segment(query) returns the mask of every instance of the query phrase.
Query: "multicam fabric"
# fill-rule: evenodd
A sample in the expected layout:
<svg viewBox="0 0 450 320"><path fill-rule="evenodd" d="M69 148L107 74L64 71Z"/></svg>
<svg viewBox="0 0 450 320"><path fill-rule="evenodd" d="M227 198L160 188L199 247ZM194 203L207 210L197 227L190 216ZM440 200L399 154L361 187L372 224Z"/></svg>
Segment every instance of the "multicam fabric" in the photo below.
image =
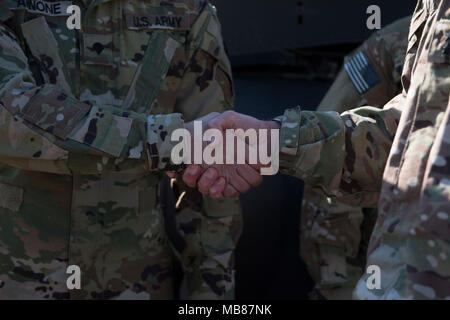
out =
<svg viewBox="0 0 450 320"><path fill-rule="evenodd" d="M189 121L214 111L225 111L233 106L233 94L230 65L224 49L219 23L214 7L204 0L122 0L70 1L82 9L82 30L69 30L66 25L67 15L59 15L64 1L44 1L48 7L25 1L0 0L0 214L0 298L56 299L61 298L100 299L170 299L175 297L174 256L185 257L181 262L189 287L188 298L220 299L233 297L233 251L238 237L240 208L235 200L217 201L202 199L202 205L190 210L190 215L179 211L176 216L192 227L171 232L182 236L184 252L174 252L164 209L168 205L161 202L163 170L179 170L170 162L171 132ZM78 265L81 269L81 290L67 290L67 265Z"/></svg>
<svg viewBox="0 0 450 320"><path fill-rule="evenodd" d="M450 52L450 0L420 0L410 26L409 40L402 78L403 93L394 98L381 109L370 107L363 107L340 114L333 112L313 112L303 111L299 108L288 110L282 118L281 147L283 172L302 179L330 197L338 197L343 202L354 205L367 207L378 206L379 210L375 227L369 243L367 266L376 265L381 269L380 289L370 289L366 282L370 275L366 274L359 280L353 296L359 299L450 299L449 225L450 201L449 165L450 157L450 76L449 56Z"/></svg>
<svg viewBox="0 0 450 320"><path fill-rule="evenodd" d="M300 247L301 255L307 266L309 271L316 283L314 290L311 294L312 298L341 299L351 299L353 290L364 271L368 242L374 226L377 212L377 208L363 208L345 204L314 191L312 187L306 185L304 194L301 213L300 240ZM408 34L411 17L407 17L397 21L377 32L345 59L347 62L363 54L369 60L370 64L380 81L366 91L361 95L347 70L343 68L339 74L319 106L317 111L335 111L341 113L346 111L353 107L359 107L368 104L380 108L395 96L401 92L401 74L408 44Z"/></svg>

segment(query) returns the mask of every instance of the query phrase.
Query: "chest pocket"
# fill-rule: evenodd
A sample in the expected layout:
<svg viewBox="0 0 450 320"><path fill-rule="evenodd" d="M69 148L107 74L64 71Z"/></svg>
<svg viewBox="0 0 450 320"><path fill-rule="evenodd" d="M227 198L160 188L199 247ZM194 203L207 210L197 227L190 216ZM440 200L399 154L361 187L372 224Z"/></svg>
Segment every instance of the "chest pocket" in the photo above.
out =
<svg viewBox="0 0 450 320"><path fill-rule="evenodd" d="M436 24L434 33L430 48L429 55L429 61L436 63L445 64L450 64L450 19L440 19Z"/></svg>
<svg viewBox="0 0 450 320"><path fill-rule="evenodd" d="M173 7L155 6L147 3L145 8L138 8L130 1L129 6L124 6L123 19L125 23L125 41L135 48L131 50L129 58L133 61L139 63L133 79L124 102L123 108L135 111L141 113L149 113L167 76L169 68L177 50L185 41L188 30L190 29L192 17L188 14L185 8L179 7ZM149 35L148 42L143 42L143 35L146 40ZM140 46L136 48L136 43Z"/></svg>
<svg viewBox="0 0 450 320"><path fill-rule="evenodd" d="M22 33L34 57L38 60L42 75L46 83L54 84L58 86L66 92L71 92L71 87L67 79L68 72L64 62L64 57L59 45L45 18L42 16L22 24Z"/></svg>
<svg viewBox="0 0 450 320"><path fill-rule="evenodd" d="M71 15L67 12L67 8L72 5L72 1L47 0L1 0L9 12L13 13L11 22L13 25L20 26L22 33L18 32L18 36L27 45L23 48L28 58L29 66L37 83L40 85L43 83L53 84L58 86L66 92L72 92L76 84L69 75L69 70L68 65L72 65L75 59L74 54L77 48L74 30L69 30L66 24L67 18Z"/></svg>
<svg viewBox="0 0 450 320"><path fill-rule="evenodd" d="M170 35L172 34L161 32L153 32L151 35L141 62L137 69L129 89L123 105L124 109L130 110L141 113L146 113L150 112L152 106L161 88L162 84L166 77L173 58L178 47L182 44Z"/></svg>
<svg viewBox="0 0 450 320"><path fill-rule="evenodd" d="M98 10L88 17L88 27L83 30L83 65L91 79L96 70L103 73L102 82L97 84L105 86L100 92L112 91L116 99L120 101L123 109L141 113L148 113L155 102L176 51L183 43L190 25L189 16L179 9L175 10L161 7L154 7L142 2L126 2L108 3L99 6Z"/></svg>

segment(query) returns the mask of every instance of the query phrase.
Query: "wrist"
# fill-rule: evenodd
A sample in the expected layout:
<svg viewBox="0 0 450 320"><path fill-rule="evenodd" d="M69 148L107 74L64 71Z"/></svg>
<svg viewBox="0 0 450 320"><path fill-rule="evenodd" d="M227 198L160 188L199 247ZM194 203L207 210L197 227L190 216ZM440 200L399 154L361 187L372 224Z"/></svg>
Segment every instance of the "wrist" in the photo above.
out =
<svg viewBox="0 0 450 320"><path fill-rule="evenodd" d="M185 138L183 139L184 143L184 150L191 152L189 153L185 156L185 161L184 159L185 164L193 164L194 162L194 150L195 152L194 143L194 121L184 123L184 129L188 131L187 132Z"/></svg>
<svg viewBox="0 0 450 320"><path fill-rule="evenodd" d="M281 123L277 121L273 120L269 120L271 121L266 121L266 125L268 129L273 129L280 130L281 128Z"/></svg>
<svg viewBox="0 0 450 320"><path fill-rule="evenodd" d="M193 121L185 123L184 122L184 127L192 136L194 132L194 125Z"/></svg>

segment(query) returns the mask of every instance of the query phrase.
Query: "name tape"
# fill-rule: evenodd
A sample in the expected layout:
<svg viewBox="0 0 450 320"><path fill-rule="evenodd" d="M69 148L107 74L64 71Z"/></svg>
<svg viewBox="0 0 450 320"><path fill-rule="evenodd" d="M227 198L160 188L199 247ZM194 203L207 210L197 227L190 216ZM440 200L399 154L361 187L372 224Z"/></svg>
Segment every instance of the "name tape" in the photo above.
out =
<svg viewBox="0 0 450 320"><path fill-rule="evenodd" d="M71 14L67 12L67 8L72 5L72 1L60 1L52 2L41 0L8 0L7 3L10 10L25 10L31 13L36 13L43 14L49 16L68 16Z"/></svg>
<svg viewBox="0 0 450 320"><path fill-rule="evenodd" d="M136 29L134 30L143 29L156 29L179 30L190 30L190 24L189 17L184 15L126 15L126 24L129 29Z"/></svg>

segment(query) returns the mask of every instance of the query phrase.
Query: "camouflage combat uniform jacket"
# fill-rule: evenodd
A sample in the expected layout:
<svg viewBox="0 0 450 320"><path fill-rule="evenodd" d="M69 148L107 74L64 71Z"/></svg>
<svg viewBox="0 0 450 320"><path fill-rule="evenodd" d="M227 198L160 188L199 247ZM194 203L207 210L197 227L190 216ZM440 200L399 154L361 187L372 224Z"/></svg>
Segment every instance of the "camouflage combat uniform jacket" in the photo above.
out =
<svg viewBox="0 0 450 320"><path fill-rule="evenodd" d="M310 295L312 299L327 299L338 300L351 299L356 284L364 272L368 244L375 222L377 214L377 208L364 208L346 204L313 191L313 187L307 185L304 192L301 213L300 238L300 248L301 256L316 284ZM408 42L408 35L411 16L396 21L375 33L359 47L344 59L344 66L340 72L318 107L317 111L334 111L340 113L363 106L368 105L381 108L394 97L402 92L401 78Z"/></svg>
<svg viewBox="0 0 450 320"><path fill-rule="evenodd" d="M214 111L224 111L232 106L233 94L230 65L223 46L220 27L214 7L204 0L99 0L43 1L0 0L0 244L0 298L9 298L170 299L174 297L173 258L164 222L159 184L165 170L180 169L170 163L171 132L191 120ZM183 261L190 298L233 298L233 285L231 265L236 232L231 228L240 209L236 201L220 202L199 198L197 192L193 209L187 205L189 197L178 201L177 227L183 241L182 252L175 252ZM66 285L67 265L78 265L81 270L81 289L69 291ZM79 6L82 12L81 30L67 28L66 8L72 4Z"/></svg>
<svg viewBox="0 0 450 320"><path fill-rule="evenodd" d="M402 78L403 92L385 105L382 110L371 107L363 107L341 114L330 112L305 112L299 108L287 110L284 116L279 118L282 122L280 142L283 172L297 177L329 196L338 197L349 204L370 207L378 205L379 210L376 225L369 244L367 265L378 265L381 271L380 289L368 289L366 281L370 275L365 275L358 283L353 297L360 299L445 299L450 297L450 226L449 222L450 206L450 109L449 101L450 89L450 0L420 0L410 26L409 41Z"/></svg>

